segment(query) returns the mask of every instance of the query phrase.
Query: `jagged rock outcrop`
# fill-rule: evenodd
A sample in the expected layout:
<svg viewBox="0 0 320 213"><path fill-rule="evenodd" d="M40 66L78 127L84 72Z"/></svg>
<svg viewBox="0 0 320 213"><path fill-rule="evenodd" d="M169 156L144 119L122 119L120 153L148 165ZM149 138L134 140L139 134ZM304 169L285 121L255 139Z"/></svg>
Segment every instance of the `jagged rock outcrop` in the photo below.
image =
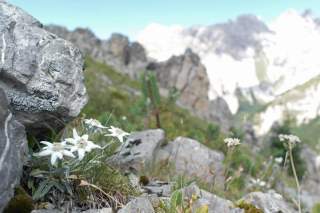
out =
<svg viewBox="0 0 320 213"><path fill-rule="evenodd" d="M179 96L177 103L182 107L188 109L196 115L204 119L217 122L221 125L221 129L227 131L231 125L232 115L224 99L220 98L210 101L208 97L209 86L209 80L206 71L206 69L201 62L199 56L190 49L187 49L183 55L177 56L172 56L169 60L162 62L154 62L149 64L147 68L155 72L161 88L163 88L162 92L166 95L168 94L170 89L174 88L179 91Z"/></svg>
<svg viewBox="0 0 320 213"><path fill-rule="evenodd" d="M170 59L164 62L154 63L150 63L147 68L155 72L161 88L164 88L168 94L169 89L175 88L180 92L178 101L179 105L186 107L193 111L203 114L207 114L208 108L208 99L209 81L206 74L206 69L201 63L200 59L191 49L187 49L183 55L170 57Z"/></svg>
<svg viewBox="0 0 320 213"><path fill-rule="evenodd" d="M87 101L86 92L83 82L83 59L79 50L70 43L43 29L40 22L22 10L4 1L0 1L0 88L4 89L16 118L30 130L35 130L38 132L45 127L52 128L57 128L65 125L66 122L78 115L80 111Z"/></svg>
<svg viewBox="0 0 320 213"><path fill-rule="evenodd" d="M96 37L90 29L78 28L73 31L69 31L64 27L59 26L55 25L49 25L45 27L48 31L56 34L61 37L70 41L79 47L84 54L88 55L94 59L112 66L117 70L134 78L138 78L140 73L145 70L145 68L148 62L145 52L144 48L140 44L136 42L130 42L127 36L116 33L112 34L108 40L102 40Z"/></svg>
<svg viewBox="0 0 320 213"><path fill-rule="evenodd" d="M22 172L22 168L27 147L27 143L26 138L24 127L20 123L16 121L14 117L8 108L8 105L6 97L4 93L0 87L0 177L1 181L0 188L0 212L2 212L7 203L14 194L14 187L19 183Z"/></svg>

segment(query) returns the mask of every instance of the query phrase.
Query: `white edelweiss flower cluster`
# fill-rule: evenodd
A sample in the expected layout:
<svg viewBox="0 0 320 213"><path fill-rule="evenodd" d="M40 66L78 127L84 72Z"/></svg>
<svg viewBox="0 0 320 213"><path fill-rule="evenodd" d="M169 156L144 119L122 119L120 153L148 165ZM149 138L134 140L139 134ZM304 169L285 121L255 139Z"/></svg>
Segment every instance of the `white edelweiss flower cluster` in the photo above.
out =
<svg viewBox="0 0 320 213"><path fill-rule="evenodd" d="M278 136L280 141L285 142L287 142L292 145L296 145L297 143L301 143L301 141L299 137L295 135L289 134L291 135L285 134L281 134Z"/></svg>
<svg viewBox="0 0 320 213"><path fill-rule="evenodd" d="M125 137L130 135L130 134L126 132L119 128L113 126L107 127L102 125L98 120L94 119L90 118L92 119L86 119L85 118L84 123L91 128L98 129L106 129L108 130L110 134L105 134L105 136L109 136L118 138L118 139L122 144L124 141L124 139ZM124 116L123 115L122 119L125 120L128 118Z"/></svg>
<svg viewBox="0 0 320 213"><path fill-rule="evenodd" d="M84 158L86 152L89 152L93 150L91 149L101 148L100 146L95 144L91 141L88 140L89 136L87 135L79 136L76 130L74 128L73 131L73 138L68 138L61 142L56 142L52 143L45 141L39 142L46 145L39 153L35 153L35 156L40 157L47 156L51 155L51 159L50 161L52 165L55 165L57 160L58 159L62 160L64 155L65 156L73 158L77 157L72 153L77 152L78 154L78 159L81 160Z"/></svg>
<svg viewBox="0 0 320 213"><path fill-rule="evenodd" d="M224 140L225 144L229 147L234 147L238 145L240 145L240 139L236 138L225 138Z"/></svg>
<svg viewBox="0 0 320 213"><path fill-rule="evenodd" d="M276 157L275 160L276 163L281 164L283 162L283 158L281 157Z"/></svg>
<svg viewBox="0 0 320 213"><path fill-rule="evenodd" d="M117 137L120 142L123 143L124 141L124 137L129 136L130 134L126 132L119 128L112 126L109 128L108 127L108 131L111 133L109 134L104 135L107 136Z"/></svg>
<svg viewBox="0 0 320 213"><path fill-rule="evenodd" d="M84 157L86 152L90 152L94 149L98 148L102 149L101 148L100 146L95 144L91 141L88 140L89 136L87 134L80 136L78 134L76 130L74 128L73 131L73 138L69 138L65 139L65 141L73 145L71 146L70 147L70 151L73 152L77 152L79 160L82 160Z"/></svg>
<svg viewBox="0 0 320 213"><path fill-rule="evenodd" d="M102 125L101 122L95 119L91 119L93 118L89 119L85 119L84 122L84 123L91 128L104 129L108 128L107 127Z"/></svg>
<svg viewBox="0 0 320 213"><path fill-rule="evenodd" d="M74 158L75 157L73 153L71 151L67 150L68 146L65 142L58 143L58 142L51 143L46 141L39 142L45 145L47 145L41 149L43 150L39 152L34 154L36 157L40 157L52 155L50 161L52 165L56 165L55 164L57 160L58 159L62 160L64 155L65 156L66 156Z"/></svg>
<svg viewBox="0 0 320 213"><path fill-rule="evenodd" d="M251 178L251 183L254 185L261 187L264 187L268 184L266 182L258 178L257 179Z"/></svg>
<svg viewBox="0 0 320 213"><path fill-rule="evenodd" d="M319 172L320 170L320 155L319 155L315 158L315 162L316 168Z"/></svg>
<svg viewBox="0 0 320 213"><path fill-rule="evenodd" d="M101 149L101 146L95 144L89 140L89 135L87 134L80 136L76 130L77 129L73 129L73 137L64 139L62 142L56 142L52 143L45 141L39 142L46 145L39 153L35 153L35 156L40 157L47 156L51 156L51 164L55 166L57 159L62 160L64 156L75 158L74 153L77 153L78 160L82 160L85 156L85 154L90 152L94 149ZM106 129L111 133L104 136L108 136L117 137L122 144L124 142L124 138L130 134L126 132L119 128L113 126L109 127L103 126L98 120L94 119L85 119L83 122L91 128L98 129Z"/></svg>

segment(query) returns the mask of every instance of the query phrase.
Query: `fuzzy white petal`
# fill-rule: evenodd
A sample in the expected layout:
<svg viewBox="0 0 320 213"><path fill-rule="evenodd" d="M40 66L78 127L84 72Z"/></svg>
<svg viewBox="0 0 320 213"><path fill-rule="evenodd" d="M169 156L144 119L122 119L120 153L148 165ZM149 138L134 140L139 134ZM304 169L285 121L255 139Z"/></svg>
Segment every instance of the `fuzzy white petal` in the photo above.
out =
<svg viewBox="0 0 320 213"><path fill-rule="evenodd" d="M74 158L75 157L73 153L71 151L65 150L63 151L63 155Z"/></svg>
<svg viewBox="0 0 320 213"><path fill-rule="evenodd" d="M72 138L66 138L65 141L72 144L76 144L76 140Z"/></svg>
<svg viewBox="0 0 320 213"><path fill-rule="evenodd" d="M39 142L48 146L48 147L52 147L54 145L52 143L45 141L44 141Z"/></svg>
<svg viewBox="0 0 320 213"><path fill-rule="evenodd" d="M85 154L85 150L83 149L78 149L78 154L79 160L82 160L84 158Z"/></svg>
<svg viewBox="0 0 320 213"><path fill-rule="evenodd" d="M81 138L86 141L88 140L89 136L87 135L83 135Z"/></svg>
<svg viewBox="0 0 320 213"><path fill-rule="evenodd" d="M47 150L44 150L40 152L35 154L37 156L47 156L52 154L52 150L45 149Z"/></svg>
<svg viewBox="0 0 320 213"><path fill-rule="evenodd" d="M74 139L80 139L80 138L76 130L77 129L73 129L73 135Z"/></svg>
<svg viewBox="0 0 320 213"><path fill-rule="evenodd" d="M51 157L51 164L54 165L55 165L56 161L58 157L56 154L52 154Z"/></svg>

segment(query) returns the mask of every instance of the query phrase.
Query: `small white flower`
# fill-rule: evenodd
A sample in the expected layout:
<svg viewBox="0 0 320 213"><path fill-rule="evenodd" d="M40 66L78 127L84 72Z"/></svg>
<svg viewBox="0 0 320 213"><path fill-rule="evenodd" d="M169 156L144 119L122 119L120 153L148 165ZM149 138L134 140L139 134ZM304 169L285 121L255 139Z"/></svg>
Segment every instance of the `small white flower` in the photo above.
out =
<svg viewBox="0 0 320 213"><path fill-rule="evenodd" d="M92 128L106 129L108 127L103 126L98 120L94 119L85 119L84 122L85 124Z"/></svg>
<svg viewBox="0 0 320 213"><path fill-rule="evenodd" d="M104 136L108 136L117 137L122 144L124 140L123 138L129 135L130 135L130 134L126 132L119 128L112 126L107 130L112 134L107 134Z"/></svg>
<svg viewBox="0 0 320 213"><path fill-rule="evenodd" d="M70 147L70 151L73 152L77 151L79 160L82 160L84 157L86 152L90 152L93 150L91 149L101 148L100 146L95 144L91 141L88 140L89 136L85 134L86 135L79 136L76 130L77 129L73 129L73 138L69 138L65 139L65 141L72 144L73 146Z"/></svg>
<svg viewBox="0 0 320 213"><path fill-rule="evenodd" d="M275 160L276 163L281 164L283 162L283 158L281 157L276 157Z"/></svg>
<svg viewBox="0 0 320 213"><path fill-rule="evenodd" d="M280 141L285 142L287 142L291 144L292 145L296 145L297 143L301 143L301 141L299 137L291 134L289 135L285 134L281 134L278 136Z"/></svg>
<svg viewBox="0 0 320 213"><path fill-rule="evenodd" d="M318 155L315 159L315 165L317 170L320 171L320 155Z"/></svg>
<svg viewBox="0 0 320 213"><path fill-rule="evenodd" d="M127 117L126 116L122 116L121 119L123 120L127 120Z"/></svg>
<svg viewBox="0 0 320 213"><path fill-rule="evenodd" d="M251 181L254 185L262 187L264 187L268 184L266 182L258 178L259 179L253 179L252 177Z"/></svg>
<svg viewBox="0 0 320 213"><path fill-rule="evenodd" d="M56 143L52 143L45 141L41 141L40 143L47 145L41 149L43 150L33 155L41 157L43 156L47 156L51 155L51 164L54 165L55 165L57 159L63 159L63 156L66 156L74 158L75 157L72 152L71 152L65 149L68 148L66 142Z"/></svg>
<svg viewBox="0 0 320 213"><path fill-rule="evenodd" d="M237 138L227 138L225 139L224 140L225 144L229 147L233 147L239 145L240 145L240 140Z"/></svg>

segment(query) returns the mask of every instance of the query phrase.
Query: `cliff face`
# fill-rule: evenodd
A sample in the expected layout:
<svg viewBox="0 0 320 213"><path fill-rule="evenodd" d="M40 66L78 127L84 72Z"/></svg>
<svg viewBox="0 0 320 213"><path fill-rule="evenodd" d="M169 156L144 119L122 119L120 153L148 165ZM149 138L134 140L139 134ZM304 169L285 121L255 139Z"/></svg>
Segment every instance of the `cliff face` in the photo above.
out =
<svg viewBox="0 0 320 213"><path fill-rule="evenodd" d="M72 42L81 49L83 53L88 55L98 61L110 65L120 72L126 74L135 79L137 79L141 73L146 70L151 70L155 72L163 95L168 95L170 89L176 88L179 93L177 104L189 110L194 114L204 119L216 122L221 125L223 130L227 130L230 126L232 116L230 111L227 106L226 102L222 99L218 99L209 101L208 94L210 87L206 69L202 63L198 55L194 53L191 49L187 49L184 53L178 56L173 56L166 61L156 62L147 58L145 49L142 45L136 42L130 42L128 38L120 34L114 34L107 40L102 40L98 38L88 29L78 28L73 31L69 31L63 27L51 25L44 27L55 34Z"/></svg>

